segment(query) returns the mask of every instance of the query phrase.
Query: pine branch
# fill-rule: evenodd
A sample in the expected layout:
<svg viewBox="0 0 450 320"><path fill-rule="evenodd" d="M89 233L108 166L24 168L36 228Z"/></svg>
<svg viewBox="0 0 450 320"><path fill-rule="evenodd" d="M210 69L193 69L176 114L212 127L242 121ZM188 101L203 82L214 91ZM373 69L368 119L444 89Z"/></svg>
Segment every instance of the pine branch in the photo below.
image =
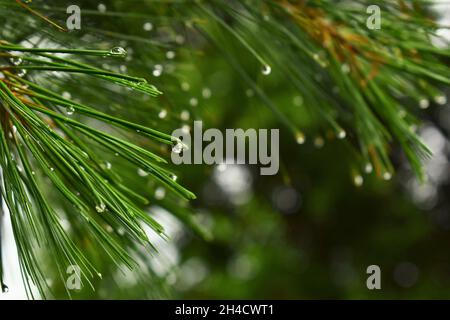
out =
<svg viewBox="0 0 450 320"><path fill-rule="evenodd" d="M34 283L43 297L49 290L40 263L40 248L46 248L62 278L68 263L81 265L84 278L90 282L99 272L81 248L79 239L62 228L61 219L68 215L79 233L104 250L116 264L136 267L134 256L141 245L152 249L142 223L163 236L164 228L141 209L151 202L133 187L133 183L124 171L138 167L152 179L186 200L194 199L195 195L177 183L173 173L166 169L160 145L173 146L182 142L166 134L181 123L186 94L180 87L187 77L201 77L194 61L198 55L217 53L233 67L235 74L252 91L300 145L312 140L320 146L327 140L341 140L351 155L355 182L374 170L379 177L390 180L395 169L391 161L391 145L398 142L418 178L425 179L422 161L432 155L414 131L433 99L436 104L445 104L446 99L442 92L450 83L450 69L444 62L449 56L448 49L432 45L438 29L430 10L432 1L384 1L380 6L382 10L382 30L369 30L366 26L368 0L350 1L313 0L309 1L222 1L113 1L106 12L95 10L88 1L82 1L83 14L89 22L79 33L60 32L65 12L64 3L44 7L39 0L26 5L31 11L12 1L0 0L0 19L6 22L0 34L0 82L2 195L11 217L25 283ZM179 199L168 197L164 199L150 199L166 208L200 234L209 237L195 221L190 210L178 204ZM167 61L163 69L173 67L161 81L158 71L153 79L165 94L147 82L149 66ZM163 26L150 37L141 28L149 20L158 22ZM115 70L118 59L125 59L131 75ZM133 56L125 56L126 50L111 43L124 42L134 49ZM277 103L281 94L298 99L296 104ZM111 102L110 94L130 108L125 111ZM31 29L22 27L25 18L36 26ZM189 112L201 118L201 112L192 107ZM131 120L145 117L145 125ZM61 91L72 91L74 98L69 97ZM50 197L48 189L59 195ZM90 45L99 39L97 46ZM168 50L173 54L167 59Z"/></svg>

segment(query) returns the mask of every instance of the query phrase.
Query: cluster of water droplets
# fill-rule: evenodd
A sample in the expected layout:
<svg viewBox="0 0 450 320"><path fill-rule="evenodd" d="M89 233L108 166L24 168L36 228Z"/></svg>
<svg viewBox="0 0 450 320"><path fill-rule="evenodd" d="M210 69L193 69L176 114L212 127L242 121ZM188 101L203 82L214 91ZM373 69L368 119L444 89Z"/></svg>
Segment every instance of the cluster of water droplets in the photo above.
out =
<svg viewBox="0 0 450 320"><path fill-rule="evenodd" d="M100 203L99 204L95 206L95 208L98 213L102 213L105 212L106 208L106 205L102 202Z"/></svg>

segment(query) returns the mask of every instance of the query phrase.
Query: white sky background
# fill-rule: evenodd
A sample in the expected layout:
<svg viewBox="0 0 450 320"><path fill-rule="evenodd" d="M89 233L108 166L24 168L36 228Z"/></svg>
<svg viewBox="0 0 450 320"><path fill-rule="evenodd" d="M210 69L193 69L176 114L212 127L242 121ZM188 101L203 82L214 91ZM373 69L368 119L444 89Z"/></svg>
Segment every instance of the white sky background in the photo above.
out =
<svg viewBox="0 0 450 320"><path fill-rule="evenodd" d="M17 299L27 299L20 272L20 268L19 266L17 252L11 227L11 223L9 217L9 213L5 205L3 208L5 214L0 225L2 225L1 236L2 252L4 267L4 282L9 288L9 292L5 293L0 293L0 300ZM442 18L439 20L442 25L450 26L450 4L449 0L436 0L436 11L442 14ZM441 29L439 34L444 37L450 42L450 29Z"/></svg>

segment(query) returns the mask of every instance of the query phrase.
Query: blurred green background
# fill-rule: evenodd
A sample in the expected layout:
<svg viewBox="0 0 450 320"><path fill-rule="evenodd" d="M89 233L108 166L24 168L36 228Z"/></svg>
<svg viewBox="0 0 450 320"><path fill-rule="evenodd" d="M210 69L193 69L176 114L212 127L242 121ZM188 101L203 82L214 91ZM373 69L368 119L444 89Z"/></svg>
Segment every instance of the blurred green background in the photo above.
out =
<svg viewBox="0 0 450 320"><path fill-rule="evenodd" d="M94 83L83 83L83 100L124 115L128 118L151 126L156 125L168 132L184 125L192 128L194 120L203 120L206 128L279 128L281 168L277 176L260 176L258 167L241 165L220 166L186 165L175 167L180 183L197 194L199 198L191 203L202 225L212 233L214 239L206 242L156 204L148 208L167 229L171 240L154 240L161 254L155 254L151 268L119 275L107 259L99 254L97 264L102 265L103 278L95 282L96 292L85 286L74 298L114 299L137 298L226 299L303 299L330 298L335 299L450 298L450 252L449 153L450 107L433 105L423 116L426 122L418 131L436 155L425 164L430 179L423 186L418 183L397 146L392 146L391 154L398 171L391 181L383 181L372 174L364 176L364 185L355 187L351 152L346 142L328 137L325 129L320 136L307 132L318 132L316 123L307 117L302 98L289 85L282 72L275 68L269 78L262 76L258 67L248 55L236 53L235 57L244 65L276 106L296 122L306 134L306 144L298 145L293 136L261 101L249 85L216 47L186 30L184 25L177 26L158 15L138 18L99 17L94 14L83 16L85 26L80 33L81 44L111 45L111 34L99 32L105 30L146 37L152 41L168 42L169 46L158 47L126 38L113 38L132 54L133 59L123 62L112 62L107 67L147 78L165 93L162 97L150 100L138 96L129 98L121 92L107 92L100 96ZM382 277L382 290L368 290L366 286L368 265L380 265ZM121 1L104 2L107 10L140 12L140 4ZM154 181L136 174L135 168L122 168L129 171L136 189L154 188ZM82 8L98 11L98 4L91 1L77 1ZM64 296L62 283L54 283L56 298ZM77 85L79 80L65 79L65 85ZM163 65L163 72L154 74L155 65ZM139 104L138 110L130 111L126 105ZM54 19L63 19L65 13L55 13ZM157 117L161 110L166 110L167 117ZM64 8L66 2L58 0L58 6ZM329 86L328 94L338 94ZM168 159L170 150L164 150Z"/></svg>

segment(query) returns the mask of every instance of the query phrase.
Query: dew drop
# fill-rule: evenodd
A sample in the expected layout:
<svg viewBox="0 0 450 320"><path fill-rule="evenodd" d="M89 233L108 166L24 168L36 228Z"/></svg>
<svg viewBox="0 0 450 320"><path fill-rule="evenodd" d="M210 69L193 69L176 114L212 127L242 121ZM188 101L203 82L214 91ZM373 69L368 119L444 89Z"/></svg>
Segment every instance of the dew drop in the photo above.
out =
<svg viewBox="0 0 450 320"><path fill-rule="evenodd" d="M164 188L160 187L158 187L157 189L156 187L155 193L154 195L157 200L162 200L165 196L166 192Z"/></svg>
<svg viewBox="0 0 450 320"><path fill-rule="evenodd" d="M72 106L68 106L66 109L66 113L69 115L73 115L75 111L75 108Z"/></svg>
<svg viewBox="0 0 450 320"><path fill-rule="evenodd" d="M190 84L188 82L185 82L181 83L181 89L184 91L189 91L190 89Z"/></svg>
<svg viewBox="0 0 450 320"><path fill-rule="evenodd" d="M98 272L97 274L100 279L102 279L102 274Z"/></svg>
<svg viewBox="0 0 450 320"><path fill-rule="evenodd" d="M340 139L344 139L346 136L346 131L344 130L340 130L337 135L338 138Z"/></svg>
<svg viewBox="0 0 450 320"><path fill-rule="evenodd" d="M22 58L18 57L12 57L11 59L10 57L10 62L14 65L16 66L21 64L23 62Z"/></svg>
<svg viewBox="0 0 450 320"><path fill-rule="evenodd" d="M302 106L303 104L303 100L302 96L295 96L293 99L293 104L298 107Z"/></svg>
<svg viewBox="0 0 450 320"><path fill-rule="evenodd" d="M324 139L320 136L317 136L314 140L314 146L317 148L321 148L323 147L325 143Z"/></svg>
<svg viewBox="0 0 450 320"><path fill-rule="evenodd" d="M183 110L180 115L181 120L186 121L188 121L190 117L190 115L189 111L185 110Z"/></svg>
<svg viewBox="0 0 450 320"><path fill-rule="evenodd" d="M172 152L177 153L175 154L180 154L183 150L183 144L181 142L177 142L172 148Z"/></svg>
<svg viewBox="0 0 450 320"><path fill-rule="evenodd" d="M144 177L148 175L149 173L144 170L140 168L138 168L137 172L139 176Z"/></svg>
<svg viewBox="0 0 450 320"><path fill-rule="evenodd" d="M110 162L106 161L105 163L105 167L108 171L109 170L112 168L112 164Z"/></svg>
<svg viewBox="0 0 450 320"><path fill-rule="evenodd" d="M95 208L98 213L101 213L105 211L106 207L107 206L103 203L100 203L98 206L97 204Z"/></svg>
<svg viewBox="0 0 450 320"><path fill-rule="evenodd" d="M270 66L267 64L263 65L263 66L261 71L263 75L268 75L270 74L272 70Z"/></svg>
<svg viewBox="0 0 450 320"><path fill-rule="evenodd" d="M208 99L210 98L212 94L211 89L210 89L206 87L202 89L202 96L204 99Z"/></svg>
<svg viewBox="0 0 450 320"><path fill-rule="evenodd" d="M65 91L62 93L62 97L65 99L71 99L71 94L69 92Z"/></svg>
<svg viewBox="0 0 450 320"><path fill-rule="evenodd" d="M421 100L420 98L419 105L421 109L427 109L429 107L430 103L428 99L426 98L422 98Z"/></svg>
<svg viewBox="0 0 450 320"><path fill-rule="evenodd" d="M305 135L301 132L297 132L296 135L296 142L299 144L304 144L306 140Z"/></svg>
<svg viewBox="0 0 450 320"><path fill-rule="evenodd" d="M51 172L54 172L54 168L52 167L49 168Z"/></svg>
<svg viewBox="0 0 450 320"><path fill-rule="evenodd" d="M193 97L189 100L189 104L194 107L198 105L198 99L194 97Z"/></svg>
<svg viewBox="0 0 450 320"><path fill-rule="evenodd" d="M358 187L362 186L364 181L363 177L360 175L355 175L353 179L354 185Z"/></svg>
<svg viewBox="0 0 450 320"><path fill-rule="evenodd" d="M387 181L390 180L391 180L392 176L393 175L389 172L385 172L383 175L383 179Z"/></svg>
<svg viewBox="0 0 450 320"><path fill-rule="evenodd" d="M313 55L313 59L323 68L327 67L328 64L325 57L324 58L324 54L321 52L322 53L317 53Z"/></svg>
<svg viewBox="0 0 450 320"><path fill-rule="evenodd" d="M177 181L178 177L176 175L172 174L171 177L171 178L173 181Z"/></svg>
<svg viewBox="0 0 450 320"><path fill-rule="evenodd" d="M127 51L122 47L114 47L109 51L109 55L112 56L125 57L127 53Z"/></svg>
<svg viewBox="0 0 450 320"><path fill-rule="evenodd" d="M184 133L188 134L190 132L191 128L189 125L185 124L186 125L183 125L181 129Z"/></svg>
<svg viewBox="0 0 450 320"><path fill-rule="evenodd" d="M367 163L364 168L364 171L369 174L370 173L373 171L373 167L371 163Z"/></svg>
<svg viewBox="0 0 450 320"><path fill-rule="evenodd" d="M161 76L162 72L163 71L159 70L156 69L152 71L153 76L157 77Z"/></svg>
<svg viewBox="0 0 450 320"><path fill-rule="evenodd" d="M146 31L151 31L153 28L153 26L151 22L146 22L145 24L144 22L143 29Z"/></svg>
<svg viewBox="0 0 450 320"><path fill-rule="evenodd" d="M158 116L159 118L164 119L167 115L167 111L164 109L163 109L159 112Z"/></svg>
<svg viewBox="0 0 450 320"><path fill-rule="evenodd" d="M100 3L97 8L99 12L103 13L107 11L105 10L107 9L105 5L102 3Z"/></svg>
<svg viewBox="0 0 450 320"><path fill-rule="evenodd" d="M176 54L175 53L174 51L167 51L166 54L166 58L169 59L174 59Z"/></svg>
<svg viewBox="0 0 450 320"><path fill-rule="evenodd" d="M183 44L185 40L184 36L182 35L176 35L175 38L175 42L178 44Z"/></svg>
<svg viewBox="0 0 450 320"><path fill-rule="evenodd" d="M17 76L22 77L26 75L27 73L28 72L24 69L21 69L17 72Z"/></svg>
<svg viewBox="0 0 450 320"><path fill-rule="evenodd" d="M343 73L347 74L351 71L350 66L346 63L344 63L341 67L341 69Z"/></svg>
<svg viewBox="0 0 450 320"><path fill-rule="evenodd" d="M444 95L439 95L434 98L435 102L440 105L445 105L447 102L447 97Z"/></svg>

